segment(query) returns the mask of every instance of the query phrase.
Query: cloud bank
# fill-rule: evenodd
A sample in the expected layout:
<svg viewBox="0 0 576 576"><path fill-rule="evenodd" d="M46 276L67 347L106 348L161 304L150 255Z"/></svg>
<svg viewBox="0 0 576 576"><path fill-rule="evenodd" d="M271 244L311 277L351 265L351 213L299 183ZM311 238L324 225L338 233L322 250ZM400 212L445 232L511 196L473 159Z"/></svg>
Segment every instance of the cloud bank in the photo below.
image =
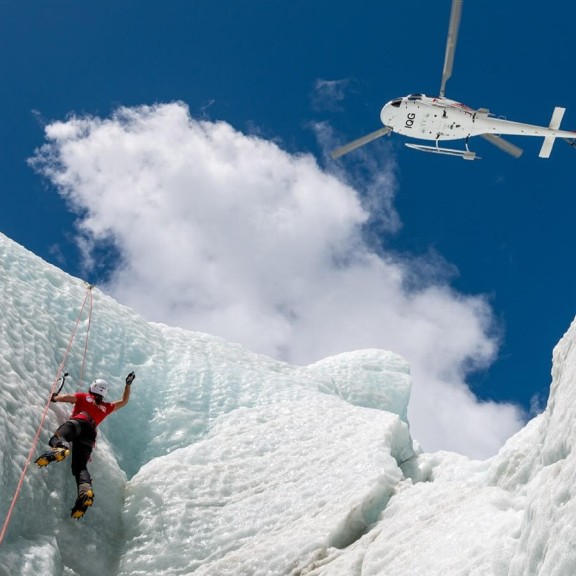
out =
<svg viewBox="0 0 576 576"><path fill-rule="evenodd" d="M452 449L480 458L492 454L522 424L520 410L510 405L478 402L464 381L470 370L489 365L497 350L491 309L482 297L460 295L430 271L434 261L425 263L426 275L420 272L422 262L372 249L364 230L377 210L388 212L377 220L389 223L391 234L399 223L393 207L394 174L379 173L371 181L365 203L360 190L322 169L311 155L292 155L270 141L238 132L225 122L194 121L184 103L118 109L111 118L75 117L46 126L47 143L35 154L32 164L49 178L77 215L77 238L87 266L95 266L94 256L102 245L114 246L118 257L110 261L106 291L150 320L211 333L242 344L255 351L298 364L306 364L332 354L359 348L385 348L403 355L411 364L414 383L409 415L413 434L427 450ZM375 206L375 184L380 192L383 205Z"/></svg>

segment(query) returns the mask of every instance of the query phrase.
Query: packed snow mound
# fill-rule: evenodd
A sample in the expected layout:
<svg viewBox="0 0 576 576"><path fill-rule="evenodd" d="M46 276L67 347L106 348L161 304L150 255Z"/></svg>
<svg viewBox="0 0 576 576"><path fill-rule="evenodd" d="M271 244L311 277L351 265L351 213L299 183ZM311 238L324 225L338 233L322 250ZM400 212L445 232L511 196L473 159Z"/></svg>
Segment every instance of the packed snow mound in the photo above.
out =
<svg viewBox="0 0 576 576"><path fill-rule="evenodd" d="M408 363L399 355L379 350L361 350L333 356L312 364L300 370L300 375L321 383L320 390L336 395L354 405L373 408L397 414L407 423L407 412L410 393L410 372Z"/></svg>
<svg viewBox="0 0 576 576"><path fill-rule="evenodd" d="M576 572L576 503L574 484L576 473L576 325L572 325L554 352L553 380L548 408L517 434L490 460L476 461L449 452L422 454L411 438L406 416L410 390L409 366L392 352L373 350L352 351L300 368L257 355L216 337L149 323L94 289L94 310L85 380L79 381L87 319L82 318L66 369L70 373L66 392L85 389L91 379L100 376L112 382L111 399L121 397L125 374L134 369L137 375L129 405L103 422L91 465L96 496L94 505L79 523L68 516L76 495L68 461L44 469L30 468L0 551L0 576L109 576L177 575L292 576L462 576L573 576ZM57 369L66 349L86 288L83 283L50 266L0 234L0 480L0 516L5 517ZM36 453L42 451L52 431L68 416L66 405L52 405Z"/></svg>

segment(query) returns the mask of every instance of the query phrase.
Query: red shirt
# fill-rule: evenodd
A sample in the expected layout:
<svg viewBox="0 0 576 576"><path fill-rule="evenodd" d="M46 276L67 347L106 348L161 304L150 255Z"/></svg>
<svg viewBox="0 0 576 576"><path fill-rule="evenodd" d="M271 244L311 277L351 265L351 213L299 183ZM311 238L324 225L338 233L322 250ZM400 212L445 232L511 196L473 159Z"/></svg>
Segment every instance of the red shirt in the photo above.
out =
<svg viewBox="0 0 576 576"><path fill-rule="evenodd" d="M79 393L75 393L76 400L71 417L72 418L81 419L89 421L89 420L83 412L87 413L92 419L96 425L100 424L104 419L113 412L115 407L113 403L102 402L101 404L97 405L93 396L87 393Z"/></svg>

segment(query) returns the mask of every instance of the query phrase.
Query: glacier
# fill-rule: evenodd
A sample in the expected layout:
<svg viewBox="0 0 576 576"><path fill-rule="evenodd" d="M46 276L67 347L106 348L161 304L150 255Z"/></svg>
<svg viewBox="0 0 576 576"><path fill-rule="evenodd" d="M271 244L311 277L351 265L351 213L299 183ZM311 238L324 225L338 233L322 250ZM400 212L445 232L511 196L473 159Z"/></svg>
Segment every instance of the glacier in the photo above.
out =
<svg viewBox="0 0 576 576"><path fill-rule="evenodd" d="M134 369L137 375L129 405L103 422L89 468L94 478L95 504L79 523L68 516L76 494L68 462L53 464L46 469L29 468L0 549L0 576L111 576L164 575L379 576L383 575L572 576L576 573L576 500L575 493L576 459L572 454L576 438L576 325L572 325L553 352L552 384L547 409L511 438L494 457L480 462L452 452L426 453L412 437L407 417L411 380L408 362L391 351L359 350L334 356L307 366L294 366L259 355L215 336L150 323L95 288L85 382L79 381L88 319L83 317L67 363L67 393L86 388L91 378L104 377L113 384L111 399L120 398L125 374ZM49 265L0 233L0 487L0 521L4 522L58 367L64 356L86 289L85 283ZM36 452L43 451L51 432L68 416L69 406L52 404Z"/></svg>

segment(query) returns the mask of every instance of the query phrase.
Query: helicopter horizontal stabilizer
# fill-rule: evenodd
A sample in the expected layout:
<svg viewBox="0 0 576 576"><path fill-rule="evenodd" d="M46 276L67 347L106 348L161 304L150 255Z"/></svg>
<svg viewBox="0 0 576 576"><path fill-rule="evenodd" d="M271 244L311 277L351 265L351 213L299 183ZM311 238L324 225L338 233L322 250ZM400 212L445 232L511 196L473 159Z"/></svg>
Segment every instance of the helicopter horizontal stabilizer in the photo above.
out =
<svg viewBox="0 0 576 576"><path fill-rule="evenodd" d="M549 158L555 141L555 136L546 136L539 154L539 158Z"/></svg>
<svg viewBox="0 0 576 576"><path fill-rule="evenodd" d="M430 152L430 153L447 155L460 157L466 160L477 160L482 159L477 156L475 152L472 152L468 150L459 150L455 149L443 148L436 146L432 146L409 143L404 144L410 148L425 152Z"/></svg>
<svg viewBox="0 0 576 576"><path fill-rule="evenodd" d="M540 158L549 158L555 141L556 135L549 135L544 138L544 141L541 149L539 155ZM559 129L561 121L565 112L565 108L559 107L555 107L549 126L549 128L555 130Z"/></svg>

